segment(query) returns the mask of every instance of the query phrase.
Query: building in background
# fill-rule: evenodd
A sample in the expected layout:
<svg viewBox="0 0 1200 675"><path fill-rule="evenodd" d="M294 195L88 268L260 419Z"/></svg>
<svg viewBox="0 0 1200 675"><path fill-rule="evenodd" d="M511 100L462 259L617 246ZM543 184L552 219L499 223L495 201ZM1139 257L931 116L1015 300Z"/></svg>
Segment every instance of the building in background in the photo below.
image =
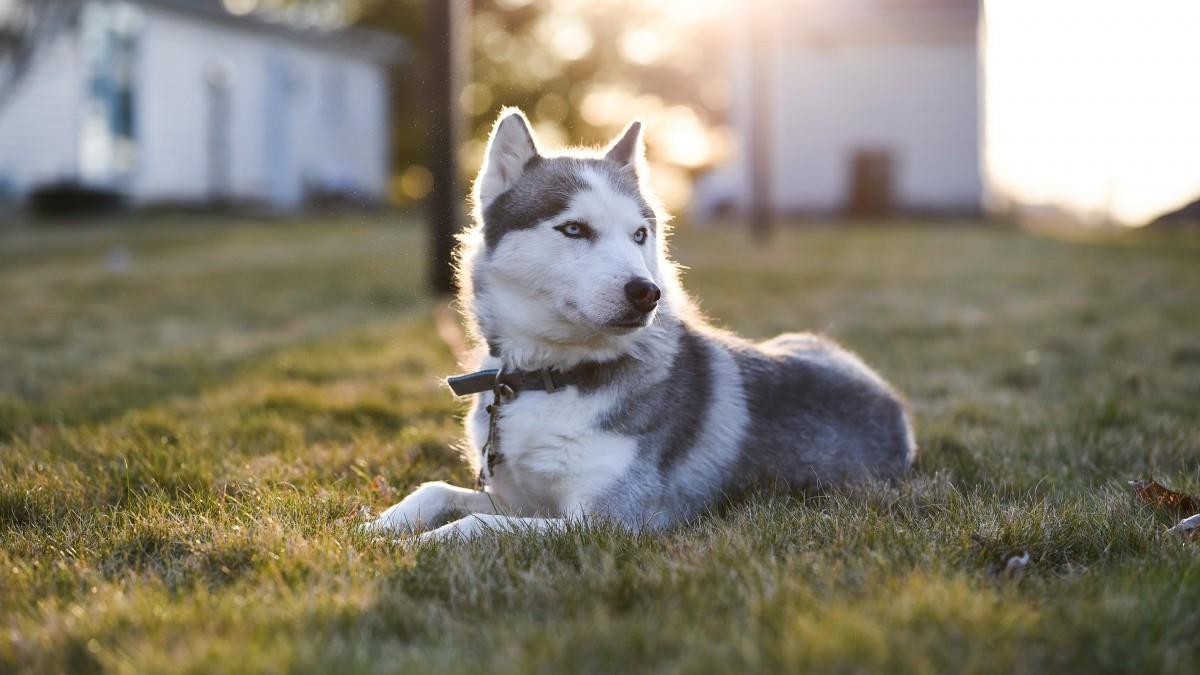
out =
<svg viewBox="0 0 1200 675"><path fill-rule="evenodd" d="M387 67L403 54L403 45L391 36L355 29L329 30L251 15L234 16L221 0L74 0L68 17L28 55L27 71L0 93L0 195L17 202L40 186L59 183L114 190L135 204L193 204L215 202L256 204L287 210L332 195L363 202L382 200L387 193L389 138Z"/></svg>
<svg viewBox="0 0 1200 675"><path fill-rule="evenodd" d="M751 50L766 44L769 194L771 210L782 215L858 214L863 215L979 213L983 199L980 159L981 137L978 42L979 6L977 0L781 0L765 4L773 13L765 23L774 34L748 39L749 30L736 42L730 59L732 91L731 119L740 149L732 161L703 176L693 193L694 211L701 218L723 213L747 213L751 194L748 144L753 120Z"/></svg>

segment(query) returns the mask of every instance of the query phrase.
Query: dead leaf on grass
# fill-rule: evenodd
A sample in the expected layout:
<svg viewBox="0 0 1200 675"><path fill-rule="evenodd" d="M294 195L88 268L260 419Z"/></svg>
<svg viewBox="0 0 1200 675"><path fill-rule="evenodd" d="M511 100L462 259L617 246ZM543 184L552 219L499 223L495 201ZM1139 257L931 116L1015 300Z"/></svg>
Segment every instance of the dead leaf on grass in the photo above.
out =
<svg viewBox="0 0 1200 675"><path fill-rule="evenodd" d="M391 498L395 497L398 490L390 485L384 476L380 475L376 475L371 482L371 487L379 496L386 498Z"/></svg>
<svg viewBox="0 0 1200 675"><path fill-rule="evenodd" d="M1200 500L1190 495L1168 489L1156 481L1143 479L1129 481L1130 486L1141 501L1158 509L1178 515L1200 512Z"/></svg>
<svg viewBox="0 0 1200 675"><path fill-rule="evenodd" d="M356 502L351 507L347 513L336 520L339 525L349 525L360 524L375 518L375 511L368 505Z"/></svg>

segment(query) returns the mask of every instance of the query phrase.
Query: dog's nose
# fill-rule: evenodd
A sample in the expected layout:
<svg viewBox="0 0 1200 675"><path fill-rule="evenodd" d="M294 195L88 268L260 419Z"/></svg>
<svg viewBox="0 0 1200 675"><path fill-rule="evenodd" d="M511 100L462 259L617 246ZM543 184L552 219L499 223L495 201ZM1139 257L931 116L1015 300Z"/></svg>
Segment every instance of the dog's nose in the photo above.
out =
<svg viewBox="0 0 1200 675"><path fill-rule="evenodd" d="M654 283L642 278L630 280L624 287L626 297L635 308L643 314L647 314L654 310L661 296L661 291Z"/></svg>

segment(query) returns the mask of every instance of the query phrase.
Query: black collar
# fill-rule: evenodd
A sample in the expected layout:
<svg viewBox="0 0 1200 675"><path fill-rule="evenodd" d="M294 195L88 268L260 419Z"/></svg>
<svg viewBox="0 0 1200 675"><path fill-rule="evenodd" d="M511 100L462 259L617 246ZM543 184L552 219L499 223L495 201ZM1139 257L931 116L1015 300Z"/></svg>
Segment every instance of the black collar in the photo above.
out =
<svg viewBox="0 0 1200 675"><path fill-rule="evenodd" d="M535 371L528 371L497 369L488 369L448 378L447 383L457 396L465 396L493 390L499 385L504 384L515 393L523 391L544 391L551 393L576 383L578 378L569 373L550 368L543 368Z"/></svg>

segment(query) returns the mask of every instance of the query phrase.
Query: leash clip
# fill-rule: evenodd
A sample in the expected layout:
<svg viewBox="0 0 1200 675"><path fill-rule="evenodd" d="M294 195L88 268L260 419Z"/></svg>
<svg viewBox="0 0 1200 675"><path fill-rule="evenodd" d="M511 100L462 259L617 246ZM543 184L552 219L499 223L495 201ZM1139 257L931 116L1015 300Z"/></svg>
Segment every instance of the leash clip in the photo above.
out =
<svg viewBox="0 0 1200 675"><path fill-rule="evenodd" d="M500 461L500 436L499 427L500 409L502 405L511 401L516 397L516 391L508 384L503 381L504 369L502 364L496 373L492 388L495 400L485 408L489 416L488 434L482 449L482 454L479 473L476 480L476 490L483 490L487 483L488 478L493 474L496 463Z"/></svg>

